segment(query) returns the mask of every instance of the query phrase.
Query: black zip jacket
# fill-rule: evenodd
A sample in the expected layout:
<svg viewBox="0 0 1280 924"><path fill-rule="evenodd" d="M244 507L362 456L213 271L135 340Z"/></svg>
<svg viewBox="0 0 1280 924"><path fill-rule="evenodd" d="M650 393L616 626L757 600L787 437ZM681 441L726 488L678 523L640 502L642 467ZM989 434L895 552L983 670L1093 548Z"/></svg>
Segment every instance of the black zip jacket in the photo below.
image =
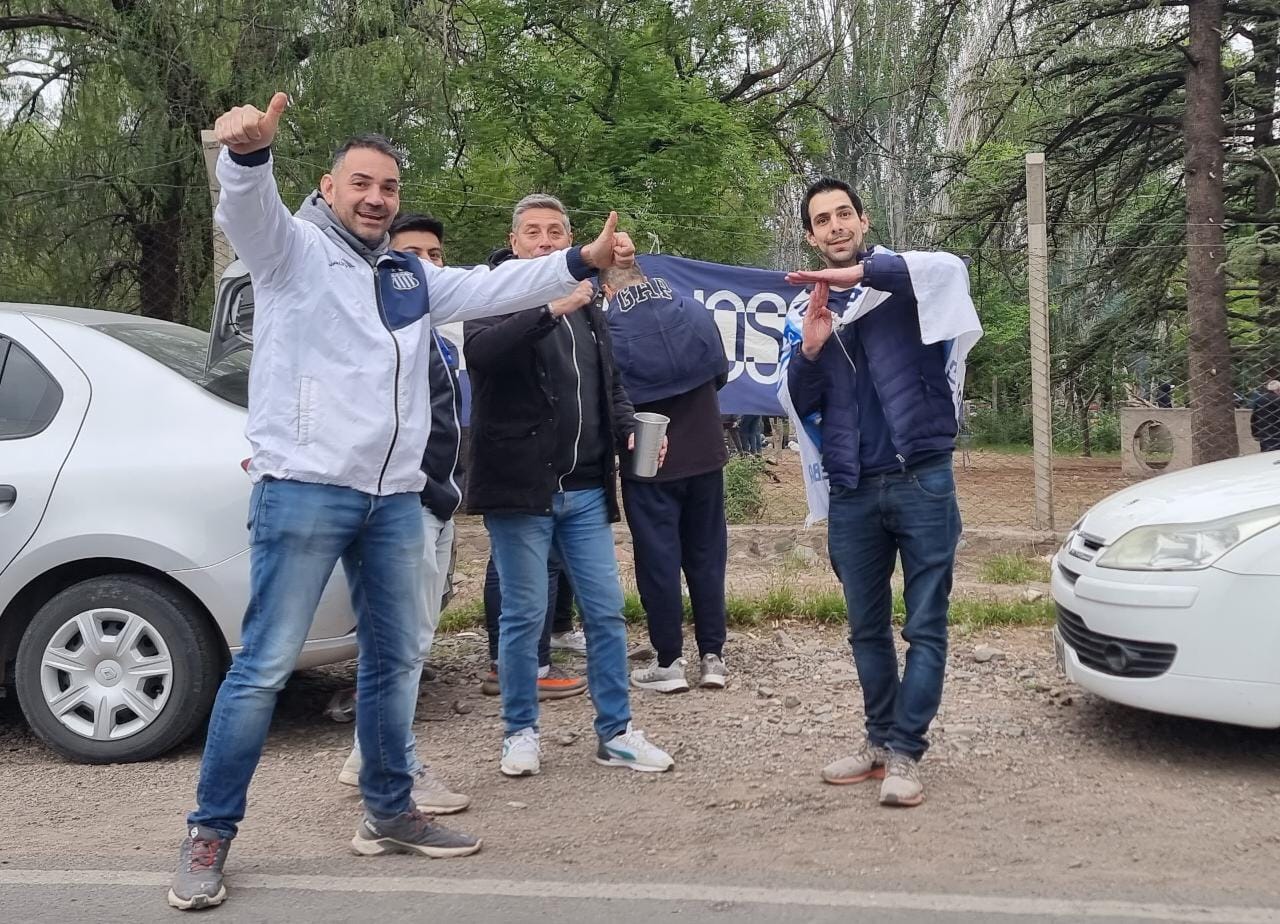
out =
<svg viewBox="0 0 1280 924"><path fill-rule="evenodd" d="M579 483L561 483L588 470L593 460L582 460L578 386L582 378L575 369L572 349L593 351L598 362L597 399L582 395L582 413L598 415L601 452L599 486L605 489L611 522L618 522L616 451L624 447L635 428L634 409L614 370L607 324L597 301L578 310L587 324L574 324L575 338L565 336L568 318L555 319L548 308L518 312L507 316L467 322L464 327L464 348L472 392L466 509L473 514L502 513L550 515L553 496L559 491L584 487ZM488 262L492 267L514 256L508 248L493 253Z"/></svg>
<svg viewBox="0 0 1280 924"><path fill-rule="evenodd" d="M460 486L461 472L459 461L460 453L462 401L456 373L456 360L450 362L447 356L448 347L442 350L439 334L432 331L428 371L431 400L431 428L422 466L427 482L421 494L422 502L441 522L450 520L461 505L462 493Z"/></svg>

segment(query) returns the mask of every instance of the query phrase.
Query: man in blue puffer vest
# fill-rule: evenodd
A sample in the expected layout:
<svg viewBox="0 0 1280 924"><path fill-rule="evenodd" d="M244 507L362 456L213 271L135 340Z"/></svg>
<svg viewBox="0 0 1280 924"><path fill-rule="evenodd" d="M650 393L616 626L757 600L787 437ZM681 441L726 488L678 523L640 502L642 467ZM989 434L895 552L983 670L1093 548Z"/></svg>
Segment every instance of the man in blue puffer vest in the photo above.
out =
<svg viewBox="0 0 1280 924"><path fill-rule="evenodd" d="M846 597L852 650L863 691L867 741L852 755L836 761L821 771L825 782L849 784L881 778L881 804L913 807L924 800L917 766L928 745L925 735L941 701L947 646L947 619L955 552L961 529L951 459L957 431L956 410L946 370L946 343L923 344L916 295L904 258L886 251L866 252L863 243L870 222L859 197L842 181L824 178L809 186L800 208L808 242L822 255L827 270L789 275L788 279L815 283L803 321L803 340L788 369L789 394L799 417L820 414L821 458L830 483L829 555ZM904 673L899 675L891 621L893 595L891 581L897 556L901 556L907 615L903 635L908 644ZM887 296L878 306L850 323L838 324L848 308L873 291Z"/></svg>

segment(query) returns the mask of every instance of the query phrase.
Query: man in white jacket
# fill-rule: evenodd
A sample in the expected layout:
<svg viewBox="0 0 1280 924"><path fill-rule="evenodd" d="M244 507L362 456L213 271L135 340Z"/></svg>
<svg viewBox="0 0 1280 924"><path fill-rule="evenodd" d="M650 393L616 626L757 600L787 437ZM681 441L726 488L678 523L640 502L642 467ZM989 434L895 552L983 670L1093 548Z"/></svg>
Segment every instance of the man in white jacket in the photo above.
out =
<svg viewBox="0 0 1280 924"><path fill-rule="evenodd" d="M215 216L253 277L257 305L248 426L254 487L250 503L251 597L243 622L242 645L218 693L209 725L194 811L190 813L168 902L181 910L209 907L224 901L223 863L246 806L247 790L264 745L278 693L292 671L333 568L340 559L353 586L359 648L357 730L364 758L359 777L366 812L351 847L365 856L399 851L439 858L478 852L480 840L445 829L415 807L405 742L411 731L415 661L420 657L420 586L424 544L420 497L425 480L421 466L430 426L427 368L432 325L534 309L567 294L595 270L632 261L635 250L611 214L601 235L589 245L491 268L443 269L389 249L386 233L399 207L399 155L381 135L357 136L338 149L330 172L295 217L284 207L273 176L270 149L288 98L277 92L265 112L245 105L220 116L215 131L224 148L216 166L223 193Z"/></svg>

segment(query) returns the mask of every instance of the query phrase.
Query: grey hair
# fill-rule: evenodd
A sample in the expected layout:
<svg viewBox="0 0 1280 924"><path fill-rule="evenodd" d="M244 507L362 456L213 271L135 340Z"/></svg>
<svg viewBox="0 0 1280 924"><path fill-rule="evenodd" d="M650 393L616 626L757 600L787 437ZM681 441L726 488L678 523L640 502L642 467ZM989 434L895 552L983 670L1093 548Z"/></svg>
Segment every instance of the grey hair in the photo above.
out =
<svg viewBox="0 0 1280 924"><path fill-rule="evenodd" d="M364 149L373 150L388 156L396 163L397 167L403 168L405 160L403 152L394 145L386 136L376 133L363 133L349 137L335 150L331 163L331 172L336 172L339 168L347 153L356 149Z"/></svg>
<svg viewBox="0 0 1280 924"><path fill-rule="evenodd" d="M614 289L619 290L645 282L647 277L637 263L626 267L612 266L599 272L599 281L602 286L607 285Z"/></svg>
<svg viewBox="0 0 1280 924"><path fill-rule="evenodd" d="M1266 385L1267 390L1278 393L1280 393L1280 380L1271 380Z"/></svg>
<svg viewBox="0 0 1280 924"><path fill-rule="evenodd" d="M512 232L518 231L520 217L524 212L534 209L545 209L559 212L563 217L566 232L571 232L571 224L566 208L560 200L552 195L539 193L524 196L515 206L512 217Z"/></svg>

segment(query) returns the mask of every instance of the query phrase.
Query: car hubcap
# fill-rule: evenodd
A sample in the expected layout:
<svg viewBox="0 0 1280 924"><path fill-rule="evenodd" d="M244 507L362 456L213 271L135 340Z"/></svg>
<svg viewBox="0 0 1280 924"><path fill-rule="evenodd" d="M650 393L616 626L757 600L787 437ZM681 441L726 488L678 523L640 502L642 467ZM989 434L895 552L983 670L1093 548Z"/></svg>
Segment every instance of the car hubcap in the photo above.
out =
<svg viewBox="0 0 1280 924"><path fill-rule="evenodd" d="M91 609L70 619L53 634L42 655L41 684L47 706L63 725L80 736L101 741L116 740L136 734L152 723L164 709L172 684L173 662L162 636L148 621L133 613L116 609Z"/></svg>

